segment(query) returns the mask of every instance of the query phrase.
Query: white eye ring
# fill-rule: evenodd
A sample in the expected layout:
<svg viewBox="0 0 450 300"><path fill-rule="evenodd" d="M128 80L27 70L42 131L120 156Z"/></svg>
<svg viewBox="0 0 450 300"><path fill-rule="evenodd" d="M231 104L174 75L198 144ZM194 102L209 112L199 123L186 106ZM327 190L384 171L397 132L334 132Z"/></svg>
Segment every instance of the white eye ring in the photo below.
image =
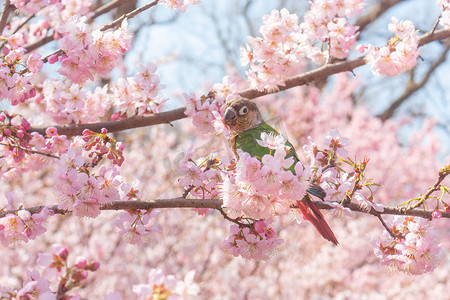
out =
<svg viewBox="0 0 450 300"><path fill-rule="evenodd" d="M245 106L244 106L239 110L239 113L240 115L244 115L248 113L248 108Z"/></svg>

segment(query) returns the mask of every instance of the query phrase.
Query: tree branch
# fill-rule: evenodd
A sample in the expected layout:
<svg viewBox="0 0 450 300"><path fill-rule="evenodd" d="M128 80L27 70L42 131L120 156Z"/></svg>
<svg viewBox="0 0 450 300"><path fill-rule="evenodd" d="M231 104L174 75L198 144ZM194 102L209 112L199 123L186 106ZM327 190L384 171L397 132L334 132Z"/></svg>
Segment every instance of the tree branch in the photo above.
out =
<svg viewBox="0 0 450 300"><path fill-rule="evenodd" d="M127 2L127 0L114 0L116 1L111 1L99 7L95 10L93 14L89 19L91 21L97 17L106 13L114 9Z"/></svg>
<svg viewBox="0 0 450 300"><path fill-rule="evenodd" d="M99 29L102 31L104 31L111 28L115 28L116 26L120 25L123 20L125 19L132 18L142 12L158 4L159 0L155 0L134 10L128 13L123 15L111 23L106 25Z"/></svg>
<svg viewBox="0 0 450 300"><path fill-rule="evenodd" d="M99 210L135 210L139 209L143 210L173 208L207 208L220 210L222 206L222 201L219 199L186 199L182 197L177 198L159 199L144 201L115 201L111 203L103 205ZM351 202L344 205L353 211L372 215L376 216L385 215L415 216L428 219L432 219L433 210L415 209L406 211L402 208L385 206L383 212L376 211L373 207L368 207L359 203ZM47 207L52 210L55 214L70 214L69 211L58 209L58 205L54 205L50 206L39 206L27 208L22 208L33 214L37 213L45 207ZM323 201L313 201L318 208L327 210L335 208L329 202ZM4 217L8 214L15 214L18 210L0 211L0 217ZM450 218L450 213L446 212L442 212L442 218Z"/></svg>
<svg viewBox="0 0 450 300"><path fill-rule="evenodd" d="M401 105L406 100L413 94L424 86L428 81L433 73L446 59L446 57L450 49L450 41L446 41L446 48L442 52L438 59L432 64L425 75L420 82L415 83L411 80L406 86L406 88L400 97L399 97L394 101L391 104L385 111L378 116L383 122L393 117L395 112Z"/></svg>
<svg viewBox="0 0 450 300"><path fill-rule="evenodd" d="M102 128L108 129L108 132L115 132L129 129L167 123L168 124L174 121L188 117L184 114L185 108L176 109L147 116L136 116L115 121L110 121L88 124L71 124L59 126L53 126L58 130L58 134L68 136L81 135L84 129L88 129L95 132L100 132ZM44 135L47 127L39 128L31 128L30 130Z"/></svg>
<svg viewBox="0 0 450 300"><path fill-rule="evenodd" d="M179 108L174 110L155 114L148 116L137 116L121 120L87 124L70 124L59 126L52 126L57 128L59 134L70 136L79 135L86 129L98 132L103 128L108 129L108 132L115 132L135 128L153 125L168 123L188 117L184 114L185 108ZM289 89L298 86L304 85L316 80L325 78L334 74L347 71L351 71L367 63L364 60L364 56L350 60L334 63L335 64L324 65L316 69L290 78L285 81L284 85L278 87L278 91L261 91L252 89L248 89L238 92L241 96L249 99L253 99L262 96ZM419 45L422 46L437 40L441 40L450 37L450 30L442 29L437 31L424 34L419 40ZM47 127L32 127L31 131L37 132L43 134Z"/></svg>

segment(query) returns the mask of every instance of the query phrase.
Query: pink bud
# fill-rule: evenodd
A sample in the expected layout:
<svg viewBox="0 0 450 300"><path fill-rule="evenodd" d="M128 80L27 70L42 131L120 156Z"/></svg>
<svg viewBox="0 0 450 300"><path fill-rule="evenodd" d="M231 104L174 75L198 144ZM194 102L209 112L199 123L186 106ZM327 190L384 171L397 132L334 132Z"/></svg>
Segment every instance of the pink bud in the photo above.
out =
<svg viewBox="0 0 450 300"><path fill-rule="evenodd" d="M3 122L5 119L6 118L5 115L0 115L0 122Z"/></svg>
<svg viewBox="0 0 450 300"><path fill-rule="evenodd" d="M116 145L116 149L119 151L123 151L125 146L124 145L122 142L117 142Z"/></svg>
<svg viewBox="0 0 450 300"><path fill-rule="evenodd" d="M48 59L49 64L53 64L57 62L58 60L58 55L56 54L52 54L54 55L51 55Z"/></svg>
<svg viewBox="0 0 450 300"><path fill-rule="evenodd" d="M101 131L102 134L106 134L108 131L106 128L102 128Z"/></svg>
<svg viewBox="0 0 450 300"><path fill-rule="evenodd" d="M10 134L11 136L11 132L9 128L5 128L4 130L4 134L9 136Z"/></svg>
<svg viewBox="0 0 450 300"><path fill-rule="evenodd" d="M57 255L62 259L65 260L67 260L68 256L69 252L68 254L68 249L65 247L63 247L59 252Z"/></svg>
<svg viewBox="0 0 450 300"><path fill-rule="evenodd" d="M438 210L434 210L432 213L432 218L434 219L438 219L442 217L442 212Z"/></svg>
<svg viewBox="0 0 450 300"><path fill-rule="evenodd" d="M86 267L87 265L87 260L86 258L82 256L78 256L75 260L75 265L76 267L81 269Z"/></svg>
<svg viewBox="0 0 450 300"><path fill-rule="evenodd" d="M263 221L256 221L258 222L254 223L254 227L256 231L257 232L261 234L265 232L266 232L267 226L265 222Z"/></svg>
<svg viewBox="0 0 450 300"><path fill-rule="evenodd" d="M120 117L119 113L115 112L117 113L113 113L111 116L111 120L116 120L120 119Z"/></svg>
<svg viewBox="0 0 450 300"><path fill-rule="evenodd" d="M22 130L18 130L16 134L17 134L17 137L22 138L24 137L24 132Z"/></svg>

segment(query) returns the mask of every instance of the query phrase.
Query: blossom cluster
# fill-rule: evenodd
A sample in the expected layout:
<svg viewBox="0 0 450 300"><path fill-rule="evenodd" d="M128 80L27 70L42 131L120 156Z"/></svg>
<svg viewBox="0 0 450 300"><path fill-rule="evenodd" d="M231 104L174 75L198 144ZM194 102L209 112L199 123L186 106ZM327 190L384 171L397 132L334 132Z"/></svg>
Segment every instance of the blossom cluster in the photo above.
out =
<svg viewBox="0 0 450 300"><path fill-rule="evenodd" d="M231 235L223 242L223 249L228 253L234 256L240 256L246 259L267 260L276 253L279 247L283 242L283 240L276 238L276 233L273 228L269 227L266 221L260 220L248 226L233 224L230 227Z"/></svg>
<svg viewBox="0 0 450 300"><path fill-rule="evenodd" d="M118 218L113 223L120 229L119 234L127 243L138 245L142 245L149 242L154 236L155 232L160 232L160 230L152 221L157 218L160 214L160 210L150 210L146 211L140 210L133 211L121 212Z"/></svg>
<svg viewBox="0 0 450 300"><path fill-rule="evenodd" d="M437 235L431 226L429 221L421 218L395 216L391 226L392 233L398 236L394 238L385 232L386 239L376 241L376 246L374 250L375 255L381 260L381 264L389 269L401 271L411 274L417 275L434 271L441 261L442 257L440 250L441 246L437 241Z"/></svg>
<svg viewBox="0 0 450 300"><path fill-rule="evenodd" d="M330 201L341 202L347 197L359 203L362 207L373 208L381 213L384 209L382 204L376 203L372 200L372 189L375 184L371 183L370 180L364 178L364 172L368 164L369 160L365 159L359 164L350 160L343 160L348 154L347 148L350 144L350 140L346 137L342 137L337 129L332 129L328 135L324 138L323 145L320 147L308 136L309 144L303 146L303 151L310 162L310 168L314 174L315 182L320 185L326 194L325 200ZM340 215L344 213L348 215L348 210L336 203L334 213ZM344 171L341 161L342 159L351 169ZM364 186L370 192L370 196L366 196L366 192L362 190Z"/></svg>
<svg viewBox="0 0 450 300"><path fill-rule="evenodd" d="M184 152L177 165L176 170L180 177L178 181L187 190L189 190L190 195L194 197L198 197L206 199L210 199L217 198L219 195L218 185L222 183L222 171L217 166L218 160L211 158L215 155L205 158L200 158L196 160L193 159L196 153L192 146ZM225 165L225 159L222 163Z"/></svg>
<svg viewBox="0 0 450 300"><path fill-rule="evenodd" d="M202 1L200 0L162 0L158 2L170 8L179 10L182 12L184 12L189 5L195 5L200 3Z"/></svg>
<svg viewBox="0 0 450 300"><path fill-rule="evenodd" d="M107 129L103 127L100 133L93 132L87 129L84 130L82 139L86 143L83 149L89 152L89 157L91 160L92 165L97 165L103 158L105 156L113 162L111 163L121 166L124 161L123 151L124 149L124 144L121 142L117 142L112 138L107 135Z"/></svg>
<svg viewBox="0 0 450 300"><path fill-rule="evenodd" d="M24 42L22 38L13 34L8 39L8 44L9 48L5 46L3 49L4 56L2 58L2 62L0 65L0 97L9 99L12 105L16 105L36 95L36 90L34 86L37 80L36 73L43 65L39 54L35 54L25 55L26 50L22 46ZM27 68L23 68L24 64Z"/></svg>
<svg viewBox="0 0 450 300"><path fill-rule="evenodd" d="M5 111L0 111L0 142L7 147L1 147L0 153L3 153L3 158L7 159L8 157L13 159L14 162L19 162L24 158L26 151L33 136L28 132L31 126L27 120L21 116L16 114L10 114Z"/></svg>
<svg viewBox="0 0 450 300"><path fill-rule="evenodd" d="M5 137L6 139L5 146L0 146L0 152L2 156L0 159L2 166L0 173L5 181L6 180L14 181L19 173L23 175L23 173L32 170L39 170L42 166L48 162L47 155L54 158L57 158L57 156L66 152L70 145L69 141L65 135L58 135L56 128L52 127L46 128L46 135L45 137L35 131L28 135L32 136L27 143L22 139L11 139L11 136ZM30 127L29 126L28 122L23 117L21 123L26 128ZM21 119L21 116L14 116L12 124L18 123L16 121ZM18 127L17 127L11 131L16 131Z"/></svg>
<svg viewBox="0 0 450 300"><path fill-rule="evenodd" d="M87 34L89 32L74 32L73 27L82 26L73 22L77 17L73 15L89 13L92 0L76 1L47 1L11 1L11 4L19 8L22 13L29 14L39 14L40 18L34 22L23 26L22 21L19 17L11 19L11 24L6 29L10 32L5 34L6 43L3 44L2 51L3 57L0 69L0 98L8 98L13 106L36 96L36 85L40 80L36 73L43 67L44 61L38 52L27 52L26 48L31 44L37 43L47 36L51 26L55 29L54 36L56 40L59 36L58 30L66 36L67 30L71 30L72 33ZM105 57L96 57L96 64L100 63L107 64L106 60L109 59L109 63L114 63L111 52L117 52L119 41L122 45L129 44L129 38L122 28L112 33L107 33L108 37L102 37L102 34L95 34L96 38L92 41L97 43L97 48L103 48L94 53L95 47L89 50L92 55L102 55ZM65 45L72 47L66 49L66 54L72 57L78 55L81 50L76 47L86 46L82 44L75 45L77 41L67 41L68 37L63 37L62 42L66 41ZM69 72L67 64L72 60L67 60L61 69L61 73L67 73L70 77L87 76L87 72ZM97 73L104 71L101 75L105 76L106 72L114 66L99 66L95 69ZM54 55L48 58L49 64L58 61L58 55ZM110 50L106 51L102 45L106 43ZM90 58L86 53L84 58ZM73 16L73 20L68 20ZM79 82L86 80L80 79Z"/></svg>
<svg viewBox="0 0 450 300"><path fill-rule="evenodd" d="M107 91L107 86L102 88L98 87L92 91L85 91L83 85L73 83L68 80L45 80L42 85L42 92L40 96L45 104L45 109L48 115L58 124L79 123L88 123L97 121L99 118L104 116L106 111L111 107L111 96Z"/></svg>
<svg viewBox="0 0 450 300"><path fill-rule="evenodd" d="M173 275L165 275L163 270L159 269L151 269L149 272L147 283L143 284L133 285L133 292L138 296L147 299L167 299L169 300L196 299L200 291L200 287L194 282L195 271L190 271L185 275L184 280L180 280Z"/></svg>
<svg viewBox="0 0 450 300"><path fill-rule="evenodd" d="M251 87L260 90L276 90L278 85L284 85L284 81L290 76L297 74L306 64L306 57L321 65L332 58L342 59L347 57L356 40L357 34L357 27L349 23L346 19L362 12L364 4L362 0L354 0L332 1L319 0L311 2L311 8L305 15L303 23L299 24L297 14L291 14L284 7L281 11L273 10L270 15L263 16L263 24L260 28L261 37L249 37L247 46L241 49L241 62L244 66L250 63L250 68L247 72Z"/></svg>
<svg viewBox="0 0 450 300"><path fill-rule="evenodd" d="M439 21L442 26L447 29L449 29L450 27L450 0L438 0L437 2L440 7L442 10L441 16Z"/></svg>
<svg viewBox="0 0 450 300"><path fill-rule="evenodd" d="M94 218L100 214L100 205L112 202L120 199L119 188L123 180L114 166L110 167L101 166L97 175L91 173L87 165L86 159L82 156L80 148L70 147L67 152L63 154L57 164L57 168L55 172L55 181L56 195L59 203L58 208L65 210L72 211L74 215L82 217L85 216Z"/></svg>
<svg viewBox="0 0 450 300"><path fill-rule="evenodd" d="M201 134L211 134L217 131L224 131L225 127L223 123L223 116L225 109L225 99L221 97L216 97L214 92L207 95L202 95L199 99L192 93L183 95L186 107L185 114L190 118L191 118L194 125Z"/></svg>
<svg viewBox="0 0 450 300"><path fill-rule="evenodd" d="M93 0L68 0L64 1L54 0L33 0L29 1L17 0L12 0L11 4L18 8L22 12L29 15L38 14L44 17L43 22L49 26L57 27L65 22L71 17L76 14L85 15L89 13ZM31 32L35 32L36 28L32 27Z"/></svg>
<svg viewBox="0 0 450 300"><path fill-rule="evenodd" d="M238 150L239 160L236 165L236 172L226 177L222 186L223 207L227 208L228 213L234 216L245 216L254 219L266 219L274 216L288 213L291 206L305 194L307 175L301 162L295 162L292 157L286 158L286 151L283 146L273 151L274 155L267 154L262 157L261 161L256 157L252 157L248 153ZM295 170L295 175L290 169Z"/></svg>
<svg viewBox="0 0 450 300"><path fill-rule="evenodd" d="M28 211L24 209L20 209L15 213L9 213L0 218L0 241L4 247L11 244L15 245L27 242L36 238L40 234L44 233L46 229L43 224L54 213L49 207L44 207L39 212L32 214ZM5 193L8 203L5 207L11 210L15 210L14 203L18 201L14 193Z"/></svg>
<svg viewBox="0 0 450 300"><path fill-rule="evenodd" d="M59 57L61 64L58 72L66 77L75 83L82 83L88 80L94 80L96 76L107 77L124 53L131 48L132 35L127 28L127 22L125 19L118 29L110 31L92 30L87 22L86 17L73 16L64 24L58 28L58 32L62 37L59 42L60 49L64 51L63 55Z"/></svg>
<svg viewBox="0 0 450 300"><path fill-rule="evenodd" d="M166 99L162 99L159 91L164 88L164 85L160 84L159 76L155 74L157 67L151 63L146 66L139 63L137 66L139 72L136 76L125 78L119 78L117 82L111 86L111 95L112 103L117 110L111 117L114 120L139 115L151 113L156 113L160 112L162 106L166 101Z"/></svg>
<svg viewBox="0 0 450 300"><path fill-rule="evenodd" d="M16 291L12 290L5 290L0 293L1 299L36 299L55 300L61 298L79 299L79 296L71 296L67 295L68 292L77 287L82 285L88 278L88 272L94 272L98 270L100 266L99 262L95 261L89 263L86 257L80 256L77 257L71 267L68 262L69 252L67 248L58 244L54 244L51 248L51 253L39 253L36 263L46 269L41 273L37 270L27 270L27 277L24 281L21 289ZM50 285L53 280L59 280L58 292L51 291Z"/></svg>
<svg viewBox="0 0 450 300"><path fill-rule="evenodd" d="M377 47L369 44L365 50L362 46L357 47L360 52L365 52L366 54L364 59L370 66L373 73L388 76L396 76L413 68L417 63L417 58L421 52L418 48L418 34L412 22L408 20L399 21L393 16L392 22L388 27L391 32L396 35L390 39L388 45L381 47Z"/></svg>
<svg viewBox="0 0 450 300"><path fill-rule="evenodd" d="M211 92L207 96L203 95L197 99L193 93L183 95L186 108L185 114L192 119L193 124L201 134L209 134L214 133L218 134L223 133L228 136L228 130L223 121L223 119L225 108L225 104L230 100L239 97L238 90L238 83L236 79L229 76L224 76L221 83L214 84Z"/></svg>

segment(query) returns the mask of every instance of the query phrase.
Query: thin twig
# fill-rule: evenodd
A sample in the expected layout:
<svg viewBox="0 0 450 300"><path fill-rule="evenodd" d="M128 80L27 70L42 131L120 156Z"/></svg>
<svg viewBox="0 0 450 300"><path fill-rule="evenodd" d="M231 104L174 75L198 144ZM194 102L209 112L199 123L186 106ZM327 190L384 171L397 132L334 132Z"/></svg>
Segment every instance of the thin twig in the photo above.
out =
<svg viewBox="0 0 450 300"><path fill-rule="evenodd" d="M437 28L438 24L439 25L442 15L442 12L438 17L436 21L431 30L431 33L434 33Z"/></svg>
<svg viewBox="0 0 450 300"><path fill-rule="evenodd" d="M436 191L440 190L441 184L444 179L450 174L450 172L446 171L447 172L440 172L439 175L438 179L436 181L433 186L429 187L429 188L425 194L421 196L417 203L410 207L411 208L406 209L406 211L412 210L418 208L429 198L430 198L431 194L435 192ZM442 168L445 169L445 168L446 167Z"/></svg>
<svg viewBox="0 0 450 300"><path fill-rule="evenodd" d="M403 235L399 234L395 234L390 227L386 224L384 220L381 216L382 215L376 215L379 220L388 233L394 238L403 238Z"/></svg>
<svg viewBox="0 0 450 300"><path fill-rule="evenodd" d="M251 224L247 224L240 222L239 223L240 218L236 218L234 219L228 216L222 208L221 208L216 209L220 212L225 219L238 225L241 227L251 227Z"/></svg>
<svg viewBox="0 0 450 300"><path fill-rule="evenodd" d="M134 10L128 13L123 15L111 23L106 25L99 29L102 31L104 31L111 28L115 28L117 26L121 24L124 19L128 19L132 18L142 12L158 4L159 0L155 0Z"/></svg>
<svg viewBox="0 0 450 300"><path fill-rule="evenodd" d="M42 155L45 156L57 159L60 159L60 157L52 154L39 151L23 147L19 145L16 145L4 143L0 143L0 145L8 147L13 147L24 151L29 153Z"/></svg>
<svg viewBox="0 0 450 300"><path fill-rule="evenodd" d="M92 15L90 16L89 21L91 21L98 17L99 16L104 14L127 2L127 0L116 0L107 3L96 9Z"/></svg>
<svg viewBox="0 0 450 300"><path fill-rule="evenodd" d="M450 49L450 41L446 41L446 46L439 57L436 61L432 63L427 72L420 81L416 83L412 80L407 84L405 89L402 94L395 100L391 104L384 112L378 115L378 116L383 122L393 117L396 110L412 95L423 87L429 80L434 72L440 65L446 61L447 55Z"/></svg>

